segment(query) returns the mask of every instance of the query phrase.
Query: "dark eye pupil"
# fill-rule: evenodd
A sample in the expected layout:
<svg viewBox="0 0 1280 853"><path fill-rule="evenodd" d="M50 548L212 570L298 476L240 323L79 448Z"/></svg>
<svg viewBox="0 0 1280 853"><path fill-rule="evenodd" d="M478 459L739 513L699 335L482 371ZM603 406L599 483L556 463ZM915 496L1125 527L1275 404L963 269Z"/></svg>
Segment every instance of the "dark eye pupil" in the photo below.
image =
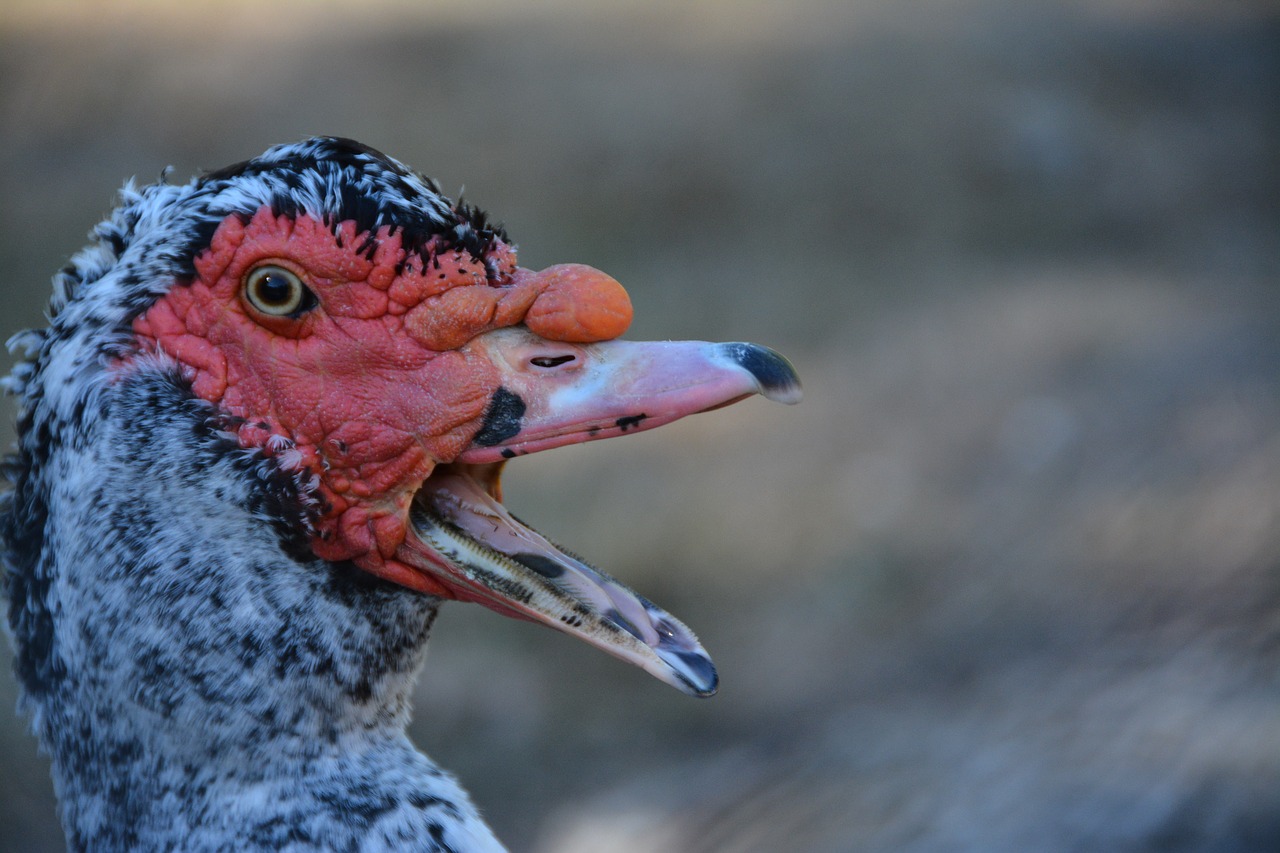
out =
<svg viewBox="0 0 1280 853"><path fill-rule="evenodd" d="M267 304L286 304L293 296L293 287L291 281L283 275L275 274L269 274L260 279L258 286L258 297Z"/></svg>

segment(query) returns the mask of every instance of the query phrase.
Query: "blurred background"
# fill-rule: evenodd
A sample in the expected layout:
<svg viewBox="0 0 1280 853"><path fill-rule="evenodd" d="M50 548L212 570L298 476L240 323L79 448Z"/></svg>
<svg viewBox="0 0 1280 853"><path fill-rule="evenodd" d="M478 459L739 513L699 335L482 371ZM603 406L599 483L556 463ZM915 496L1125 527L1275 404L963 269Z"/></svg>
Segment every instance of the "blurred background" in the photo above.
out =
<svg viewBox="0 0 1280 853"><path fill-rule="evenodd" d="M7 0L0 16L0 310L4 335L40 322L50 274L79 246L126 176L152 181L170 164L178 181L316 132L354 136L434 176L504 220L530 268L574 260L605 269L628 286L638 313L630 338L753 339L789 354L806 382L806 402L792 409L756 400L626 440L570 448L511 465L504 482L514 511L671 610L697 630L721 668L721 694L698 702L566 637L462 604L445 608L419 688L413 738L460 778L512 849L527 851L1280 850L1280 10L1271 2L1167 0L790 0L474 2L92 2ZM61 849L47 768L16 714L13 678L0 678L0 850ZM12 441L10 403L0 439Z"/></svg>

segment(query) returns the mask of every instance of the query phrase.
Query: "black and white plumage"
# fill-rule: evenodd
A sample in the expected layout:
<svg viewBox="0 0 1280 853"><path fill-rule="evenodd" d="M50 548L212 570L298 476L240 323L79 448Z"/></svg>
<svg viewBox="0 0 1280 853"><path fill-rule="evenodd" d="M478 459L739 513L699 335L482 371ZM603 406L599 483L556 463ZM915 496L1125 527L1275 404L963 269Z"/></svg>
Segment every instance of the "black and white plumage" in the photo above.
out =
<svg viewBox="0 0 1280 853"><path fill-rule="evenodd" d="M321 849L478 851L502 849L461 788L408 742L410 696L441 596L472 600L573 633L693 694L714 691L714 669L687 629L656 607L510 519L499 504L498 472L505 459L548 447L645 428L757 392L792 403L799 385L782 357L752 345L649 345L620 343L616 283L587 268L520 271L504 233L477 210L445 200L435 184L376 151L347 140L318 137L179 185L125 186L119 206L55 280L49 327L13 338L26 355L5 385L19 401L19 447L7 464L12 487L3 510L5 588L25 711L51 760L64 826L71 849ZM245 294L254 271L281 269L309 300L288 314ZM352 371L346 378L277 367L264 352L347 346L336 357ZM338 394L372 395L383 378L396 397L390 423L367 398L353 412L312 415L332 383L353 382ZM276 237L282 242L234 276L208 258L237 258ZM385 330L396 359L374 358L352 330ZM465 296L494 309L477 325ZM605 308L565 319L564 306L595 305ZM663 380L619 378L620 359L636 374Z"/></svg>

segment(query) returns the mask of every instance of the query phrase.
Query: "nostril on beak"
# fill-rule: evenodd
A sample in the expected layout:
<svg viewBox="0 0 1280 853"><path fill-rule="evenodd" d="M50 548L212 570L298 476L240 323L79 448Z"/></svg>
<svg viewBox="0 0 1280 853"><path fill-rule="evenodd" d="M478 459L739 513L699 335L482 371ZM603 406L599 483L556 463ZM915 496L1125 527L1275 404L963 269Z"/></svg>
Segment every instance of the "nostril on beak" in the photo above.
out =
<svg viewBox="0 0 1280 853"><path fill-rule="evenodd" d="M572 354L561 354L563 355L543 356L537 356L530 359L530 364L536 367L546 369L552 369L575 361L576 357Z"/></svg>

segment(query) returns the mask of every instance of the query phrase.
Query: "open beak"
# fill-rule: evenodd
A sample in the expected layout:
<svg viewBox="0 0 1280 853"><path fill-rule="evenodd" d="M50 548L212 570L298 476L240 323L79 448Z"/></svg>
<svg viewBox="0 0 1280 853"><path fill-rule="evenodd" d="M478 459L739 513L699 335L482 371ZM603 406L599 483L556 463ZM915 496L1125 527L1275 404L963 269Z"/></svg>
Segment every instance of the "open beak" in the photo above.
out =
<svg viewBox="0 0 1280 853"><path fill-rule="evenodd" d="M483 424L470 444L453 462L438 465L416 496L410 514L410 531L396 558L431 576L459 599L479 602L505 615L541 622L581 638L691 695L708 696L717 690L716 669L692 632L674 617L513 517L501 503L500 472L505 460L536 451L648 429L757 394L785 403L800 402L800 383L792 366L777 352L753 344L737 343L607 341L586 345L547 341L518 326L480 335L464 348L496 365L502 383L492 396Z"/></svg>

